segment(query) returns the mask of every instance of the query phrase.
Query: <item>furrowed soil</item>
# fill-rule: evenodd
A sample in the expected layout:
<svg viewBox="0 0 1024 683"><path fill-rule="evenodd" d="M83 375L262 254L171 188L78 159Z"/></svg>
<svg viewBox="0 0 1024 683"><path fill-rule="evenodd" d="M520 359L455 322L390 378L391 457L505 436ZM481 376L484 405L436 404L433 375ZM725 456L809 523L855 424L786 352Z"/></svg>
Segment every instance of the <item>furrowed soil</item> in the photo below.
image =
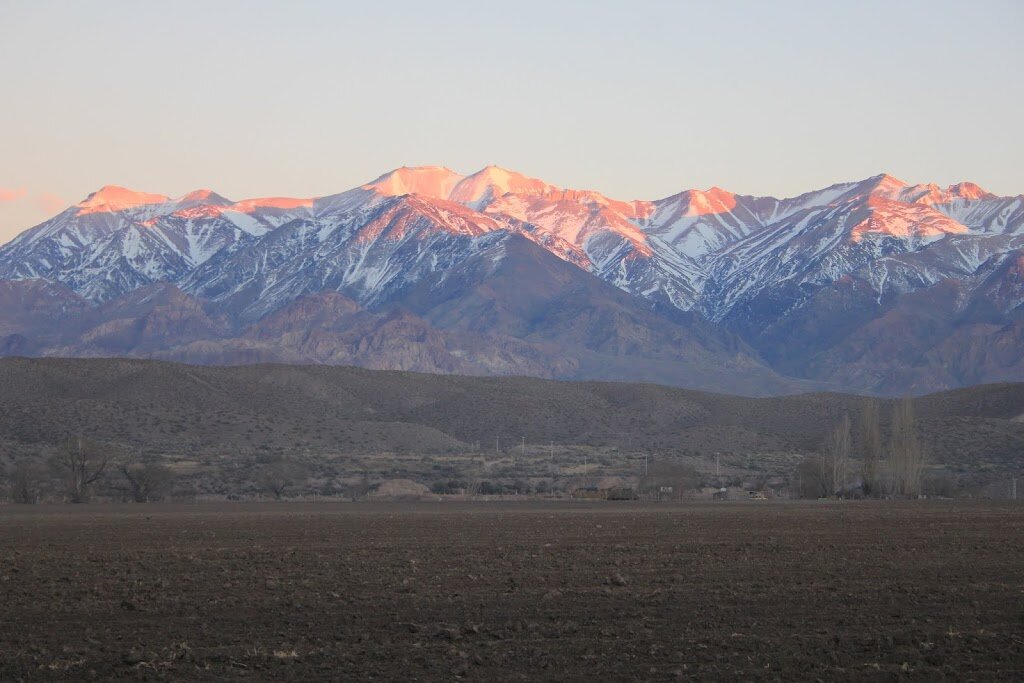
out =
<svg viewBox="0 0 1024 683"><path fill-rule="evenodd" d="M568 503L163 505L0 508L0 680L495 680L794 680L1023 680L1024 669L1024 506L988 503L735 503L671 505Z"/></svg>

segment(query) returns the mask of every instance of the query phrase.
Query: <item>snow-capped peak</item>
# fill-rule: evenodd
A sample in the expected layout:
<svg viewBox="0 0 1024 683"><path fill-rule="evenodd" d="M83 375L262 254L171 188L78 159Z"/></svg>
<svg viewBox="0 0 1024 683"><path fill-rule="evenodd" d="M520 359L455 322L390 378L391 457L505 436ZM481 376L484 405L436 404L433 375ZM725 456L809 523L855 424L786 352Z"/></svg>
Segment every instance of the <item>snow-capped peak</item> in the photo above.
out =
<svg viewBox="0 0 1024 683"><path fill-rule="evenodd" d="M370 262L402 263L385 256L395 251L428 256L431 270L443 269L437 248L452 257L490 233L513 233L629 292L717 319L759 292L796 278L819 284L857 271L880 289L895 281L882 273L936 243L935 260L954 263L944 270L932 264L923 281L976 268L1005 236L1007 248L1018 248L1024 231L1024 198L995 198L974 183L911 185L889 174L831 186L788 199L737 195L718 187L681 192L661 200L622 202L593 191L564 189L505 168L490 165L466 177L443 166L398 168L357 189L319 198L264 197L233 202L208 189L195 190L175 199L114 186L103 187L80 204L27 232L0 251L0 278L53 277L95 301L114 297L144 283L164 281L197 284L227 278L214 271L235 257L245 261L251 249L268 249L266 263L279 263L276 250L286 241L296 251L295 269L324 261L324 272L304 281L296 271L296 291L330 282L362 282L371 300L377 280L354 275L374 271ZM230 287L249 287L246 279Z"/></svg>
<svg viewBox="0 0 1024 683"><path fill-rule="evenodd" d="M731 211L736 205L736 195L718 187L713 187L706 191L692 190L684 192L682 197L686 205L685 216L696 216L710 214L722 214Z"/></svg>
<svg viewBox="0 0 1024 683"><path fill-rule="evenodd" d="M232 204L228 207L234 211L245 213L250 213L262 209L268 209L287 210L303 208L311 208L316 200L312 198L270 197L241 200Z"/></svg>
<svg viewBox="0 0 1024 683"><path fill-rule="evenodd" d="M435 199L447 199L458 182L463 179L463 176L447 168L439 166L425 166L421 167L400 167L361 187L366 190L370 190L382 195L393 196L416 194Z"/></svg>
<svg viewBox="0 0 1024 683"><path fill-rule="evenodd" d="M223 206L232 205L232 201L209 189L202 188L192 191L174 200L175 204L180 206L185 205L190 205L209 204Z"/></svg>
<svg viewBox="0 0 1024 683"><path fill-rule="evenodd" d="M560 189L541 180L499 167L491 165L459 181L448 197L452 201L469 206L475 209L480 209L491 201L508 193L532 196L544 195Z"/></svg>
<svg viewBox="0 0 1024 683"><path fill-rule="evenodd" d="M77 215L106 212L114 212L145 205L165 203L169 198L163 195L140 192L114 185L106 185L90 195L84 200L76 205L78 209Z"/></svg>
<svg viewBox="0 0 1024 683"><path fill-rule="evenodd" d="M972 182L962 182L946 187L946 193L952 197L962 199L973 200L993 198L996 196Z"/></svg>
<svg viewBox="0 0 1024 683"><path fill-rule="evenodd" d="M908 187L908 183L887 173L884 173L868 179L863 184L867 186L868 194L884 196L888 198L901 192Z"/></svg>
<svg viewBox="0 0 1024 683"><path fill-rule="evenodd" d="M884 174L865 181L869 188L868 195L908 204L932 205L948 203L955 200L969 200L990 199L996 196L971 182L962 182L943 188L933 183L911 185L888 174Z"/></svg>

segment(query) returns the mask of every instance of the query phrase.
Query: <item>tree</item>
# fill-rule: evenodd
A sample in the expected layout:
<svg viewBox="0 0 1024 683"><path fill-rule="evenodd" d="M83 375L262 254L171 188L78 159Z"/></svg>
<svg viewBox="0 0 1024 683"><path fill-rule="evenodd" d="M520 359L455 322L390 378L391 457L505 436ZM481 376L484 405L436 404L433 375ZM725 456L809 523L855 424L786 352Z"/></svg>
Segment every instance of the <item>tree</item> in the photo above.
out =
<svg viewBox="0 0 1024 683"><path fill-rule="evenodd" d="M353 502L365 498L371 489L369 474L364 470L358 481L347 486L346 493Z"/></svg>
<svg viewBox="0 0 1024 683"><path fill-rule="evenodd" d="M64 478L67 493L72 503L85 503L91 498L93 485L101 479L111 459L111 452L88 439L81 437L77 437L65 443L51 460L51 464L57 473Z"/></svg>
<svg viewBox="0 0 1024 683"><path fill-rule="evenodd" d="M443 480L435 482L431 487L432 492L439 495L450 494L458 494L466 491L467 485L465 481L451 479L453 480Z"/></svg>
<svg viewBox="0 0 1024 683"><path fill-rule="evenodd" d="M827 486L829 495L841 495L846 485L851 447L851 433L850 420L848 414L844 414L839 423L828 433L825 443L825 453L821 463L823 468L822 479Z"/></svg>
<svg viewBox="0 0 1024 683"><path fill-rule="evenodd" d="M511 487L514 494L521 495L530 494L531 488L528 482L522 479L518 479L513 482Z"/></svg>
<svg viewBox="0 0 1024 683"><path fill-rule="evenodd" d="M860 425L862 448L862 468L863 490L865 496L877 496L880 492L880 480L879 476L882 457L882 442L877 403L874 398L865 398Z"/></svg>
<svg viewBox="0 0 1024 683"><path fill-rule="evenodd" d="M799 498L820 498L830 495L830 481L826 474L828 470L825 456L807 456L798 464L795 477Z"/></svg>
<svg viewBox="0 0 1024 683"><path fill-rule="evenodd" d="M277 499L282 498L295 485L306 478L306 471L300 464L291 461L282 459L262 466L259 475L259 486L263 491L271 494Z"/></svg>
<svg viewBox="0 0 1024 683"><path fill-rule="evenodd" d="M912 497L920 496L925 460L924 452L917 438L916 422L912 397L905 397L894 406L892 425L892 436L890 444L890 458L894 489L897 494Z"/></svg>
<svg viewBox="0 0 1024 683"><path fill-rule="evenodd" d="M38 462L30 460L21 460L11 469L9 477L10 483L10 494L13 501L20 504L32 504L37 503L42 492L42 485L46 477L43 469Z"/></svg>
<svg viewBox="0 0 1024 683"><path fill-rule="evenodd" d="M506 487L500 483L493 483L489 480L485 480L480 482L478 490L481 495L502 495L506 493Z"/></svg>
<svg viewBox="0 0 1024 683"><path fill-rule="evenodd" d="M160 499L170 487L173 480L173 474L169 468L155 463L143 463L132 461L121 461L117 468L124 479L133 501L137 503L144 503Z"/></svg>

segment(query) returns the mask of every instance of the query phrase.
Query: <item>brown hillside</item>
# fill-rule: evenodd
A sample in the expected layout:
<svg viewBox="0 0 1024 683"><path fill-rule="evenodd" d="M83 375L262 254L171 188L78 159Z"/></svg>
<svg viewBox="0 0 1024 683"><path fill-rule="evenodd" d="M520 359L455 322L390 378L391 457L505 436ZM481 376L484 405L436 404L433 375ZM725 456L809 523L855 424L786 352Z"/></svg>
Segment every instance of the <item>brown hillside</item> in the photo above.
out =
<svg viewBox="0 0 1024 683"><path fill-rule="evenodd" d="M770 398L746 398L643 384L561 382L517 377L493 378L367 370L349 367L263 365L211 367L125 359L7 359L0 360L0 442L19 449L46 447L78 433L147 454L362 453L400 450L428 454L467 451L475 442L491 448L497 438L509 446L524 437L529 444L591 445L662 454L712 455L718 452L756 456L761 453L814 451L819 448L826 430L846 411L856 422L865 398L844 394L815 394ZM1024 446L1024 384L1000 384L933 394L918 399L919 430L933 462L957 466L1019 467ZM892 402L881 399L880 411L885 429Z"/></svg>

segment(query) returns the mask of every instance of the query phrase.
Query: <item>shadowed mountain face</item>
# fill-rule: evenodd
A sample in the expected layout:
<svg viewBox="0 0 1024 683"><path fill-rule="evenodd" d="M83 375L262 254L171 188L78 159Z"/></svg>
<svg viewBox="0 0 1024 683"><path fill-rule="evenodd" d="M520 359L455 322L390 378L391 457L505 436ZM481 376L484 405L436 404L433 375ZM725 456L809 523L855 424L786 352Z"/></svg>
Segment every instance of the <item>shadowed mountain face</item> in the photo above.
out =
<svg viewBox="0 0 1024 683"><path fill-rule="evenodd" d="M565 189L493 166L466 177L440 167L399 169L359 188L317 199L266 198L234 202L206 189L175 199L108 186L0 248L0 353L7 355L134 356L222 364L260 362L319 363L464 374L524 374L550 378L639 380L752 394L783 393L826 387L895 394L1024 378L1019 326L1024 240L1024 197L996 197L974 185L909 185L887 175L841 184L789 199L737 195L718 188L688 191L657 201L618 201L591 191Z"/></svg>
<svg viewBox="0 0 1024 683"><path fill-rule="evenodd" d="M694 386L714 386L752 393L790 392L812 385L782 378L763 365L744 343L691 314L660 315L636 303L633 297L561 260L521 237L505 234L456 267L429 275L419 286L403 288L386 306L370 311L341 293L330 291L300 296L254 322L232 316L224 305L187 295L171 284L152 284L90 308L65 288L56 293L80 303L81 312L58 325L36 328L32 319L11 327L11 337L20 343L13 355L131 356L227 365L266 362L331 364L442 373L535 376L553 378L645 379ZM41 285L37 279L7 283L13 291ZM66 306L58 296L48 307Z"/></svg>

